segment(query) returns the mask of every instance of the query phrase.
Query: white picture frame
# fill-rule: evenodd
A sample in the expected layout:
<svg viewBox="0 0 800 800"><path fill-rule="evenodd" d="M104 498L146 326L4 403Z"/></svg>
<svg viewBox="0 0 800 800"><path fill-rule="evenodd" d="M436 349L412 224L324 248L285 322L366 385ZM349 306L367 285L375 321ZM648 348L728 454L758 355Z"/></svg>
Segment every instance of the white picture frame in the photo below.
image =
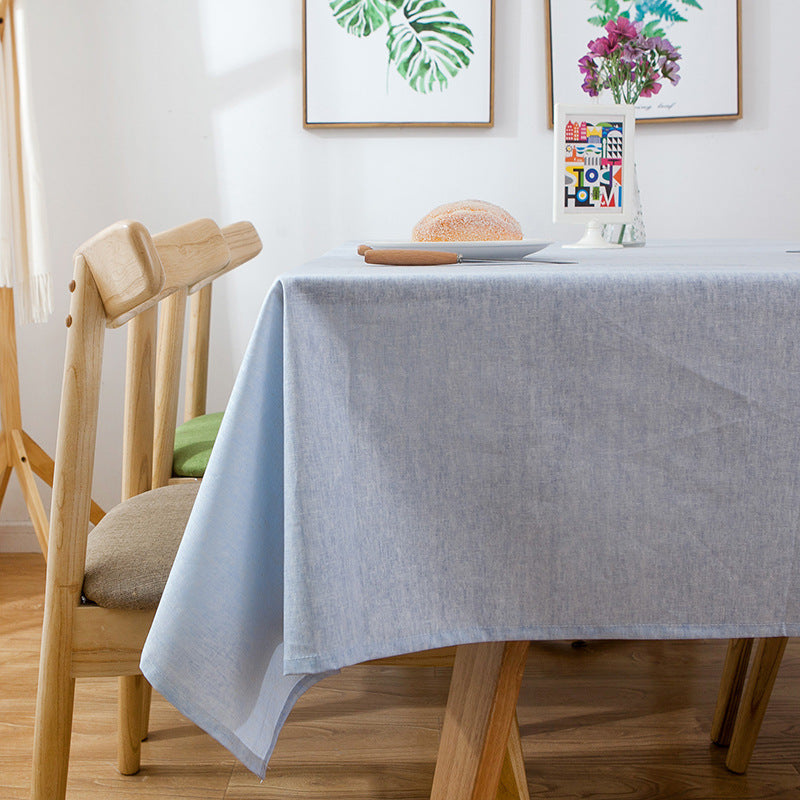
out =
<svg viewBox="0 0 800 800"><path fill-rule="evenodd" d="M640 98L636 105L637 122L675 122L740 119L742 115L741 58L741 0L714 0L694 7L684 0L681 4L673 4L669 7L679 11L680 21L664 21L664 34L682 55L679 62L681 79L676 86L665 80L659 93L649 98ZM582 78L577 61L588 52L588 42L605 35L598 0L545 0L548 83L548 125L553 126L555 103L582 103L590 98L581 90ZM620 12L631 13L631 19L637 19L634 0L620 0L615 3Z"/></svg>
<svg viewBox="0 0 800 800"><path fill-rule="evenodd" d="M405 0L396 8L379 0L368 0L356 7L351 3L322 0L303 0L303 128L431 126L491 127L493 123L494 68L494 0L444 0L433 10L424 0Z"/></svg>
<svg viewBox="0 0 800 800"><path fill-rule="evenodd" d="M590 104L574 105L558 103L555 107L553 191L553 220L557 223L584 224L593 235L590 240L592 246L603 246L597 236L602 224L627 223L633 219L634 187L634 145L635 115L633 106Z"/></svg>

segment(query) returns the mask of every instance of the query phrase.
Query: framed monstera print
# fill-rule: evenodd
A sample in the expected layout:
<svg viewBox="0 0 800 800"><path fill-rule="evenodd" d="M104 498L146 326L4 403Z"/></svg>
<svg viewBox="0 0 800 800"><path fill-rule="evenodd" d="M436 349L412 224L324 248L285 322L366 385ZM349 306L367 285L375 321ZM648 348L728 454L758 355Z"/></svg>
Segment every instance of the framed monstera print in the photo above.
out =
<svg viewBox="0 0 800 800"><path fill-rule="evenodd" d="M303 0L304 127L447 126L490 127L493 123L493 68L494 0Z"/></svg>

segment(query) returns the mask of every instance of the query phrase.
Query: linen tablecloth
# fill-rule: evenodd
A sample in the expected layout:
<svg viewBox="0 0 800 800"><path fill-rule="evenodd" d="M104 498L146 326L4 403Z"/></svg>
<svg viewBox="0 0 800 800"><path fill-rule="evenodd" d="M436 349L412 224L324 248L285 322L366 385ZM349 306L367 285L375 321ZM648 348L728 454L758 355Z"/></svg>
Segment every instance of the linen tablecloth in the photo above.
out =
<svg viewBox="0 0 800 800"><path fill-rule="evenodd" d="M241 368L203 484L143 654L142 671L157 690L262 776L281 726L299 693L332 670L372 658L467 642L580 638L681 638L800 635L799 525L800 491L800 257L785 243L676 242L619 251L568 251L580 263L399 268L366 266L349 245L278 278L266 299Z"/></svg>

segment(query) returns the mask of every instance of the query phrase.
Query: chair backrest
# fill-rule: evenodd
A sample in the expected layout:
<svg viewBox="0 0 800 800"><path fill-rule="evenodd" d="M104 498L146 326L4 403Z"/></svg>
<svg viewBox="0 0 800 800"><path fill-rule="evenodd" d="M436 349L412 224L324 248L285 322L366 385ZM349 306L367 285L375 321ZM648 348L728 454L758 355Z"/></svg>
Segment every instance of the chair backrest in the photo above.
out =
<svg viewBox="0 0 800 800"><path fill-rule="evenodd" d="M188 336L184 389L184 407L183 422L206 414L209 363L210 328L213 283L206 280L203 284L189 289ZM231 247L232 258L230 270L252 258L260 252L261 244L255 232L247 223L237 223L223 229Z"/></svg>
<svg viewBox="0 0 800 800"><path fill-rule="evenodd" d="M213 281L253 258L261 251L262 244L253 226L247 222L240 222L224 227L221 231L229 250L230 258L225 267L212 275L200 279L173 293L160 303L155 388L155 412L153 438L152 489L166 485L172 476L173 454L180 385L181 359L187 300L189 305L189 336L186 367L185 406L194 410L189 419L205 413L211 292Z"/></svg>
<svg viewBox="0 0 800 800"><path fill-rule="evenodd" d="M188 335L184 389L184 407L183 422L206 414L209 361L210 326L213 281L205 281L189 290ZM232 256L230 270L252 258L260 252L261 244L254 230L246 223L237 223L222 229L230 243Z"/></svg>
<svg viewBox="0 0 800 800"><path fill-rule="evenodd" d="M222 230L213 221L204 219L152 236L141 223L125 221L114 224L83 244L75 253L67 347L55 461L49 557L53 580L48 580L48 588L59 587L69 593L72 602L78 603L82 586L97 427L105 329L128 324L128 344L123 447L123 500L153 487L155 470L154 439L156 428L156 349L159 302L163 304L162 319L172 306L184 309L186 296L255 254L261 245L251 224L243 222ZM171 368L168 357L162 356L161 369ZM169 340L166 334L161 345L168 350ZM178 371L172 383L180 380Z"/></svg>

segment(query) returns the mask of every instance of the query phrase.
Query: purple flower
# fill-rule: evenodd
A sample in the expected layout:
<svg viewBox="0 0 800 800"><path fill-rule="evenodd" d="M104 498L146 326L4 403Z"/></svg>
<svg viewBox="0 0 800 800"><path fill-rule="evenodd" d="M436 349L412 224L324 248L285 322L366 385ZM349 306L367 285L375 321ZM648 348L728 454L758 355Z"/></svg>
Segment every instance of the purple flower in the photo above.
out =
<svg viewBox="0 0 800 800"><path fill-rule="evenodd" d="M589 42L588 44L588 48L591 55L599 57L607 57L614 51L618 43L616 36L610 36L608 37L601 37Z"/></svg>
<svg viewBox="0 0 800 800"><path fill-rule="evenodd" d="M639 96L647 98L659 93L661 89L661 84L659 81L660 76L658 72L650 67L648 67L644 74L644 81L640 90Z"/></svg>
<svg viewBox="0 0 800 800"><path fill-rule="evenodd" d="M675 85L680 81L681 77L679 74L680 67L677 63L662 56L659 60L659 68L661 75Z"/></svg>
<svg viewBox="0 0 800 800"><path fill-rule="evenodd" d="M586 75L594 75L597 71L597 67L591 56L587 54L579 60L578 64L580 72Z"/></svg>
<svg viewBox="0 0 800 800"><path fill-rule="evenodd" d="M661 84L657 81L650 81L641 89L639 97L648 98L660 92Z"/></svg>
<svg viewBox="0 0 800 800"><path fill-rule="evenodd" d="M653 37L648 40L649 47L657 52L661 56L665 57L671 60L677 60L681 58L679 51L666 39L659 37Z"/></svg>
<svg viewBox="0 0 800 800"><path fill-rule="evenodd" d="M578 61L579 71L584 77L582 90L594 98L607 89L611 91L615 102L634 103L641 97L651 97L660 92L663 79L676 85L680 79L678 61L681 57L679 52L668 40L661 37L648 38L642 35L642 23L631 22L626 16L607 22L605 29L607 35L588 42L588 53Z"/></svg>
<svg viewBox="0 0 800 800"><path fill-rule="evenodd" d="M620 17L616 20L608 21L605 27L609 34L623 38L633 39L637 37L642 27L642 23L633 23L625 17Z"/></svg>
<svg viewBox="0 0 800 800"><path fill-rule="evenodd" d="M644 45L644 40L640 39L635 39L626 42L622 48L621 57L622 61L633 66L642 62L646 57L647 49Z"/></svg>
<svg viewBox="0 0 800 800"><path fill-rule="evenodd" d="M591 97L595 97L599 96L599 89L595 81L588 76L584 80L581 89Z"/></svg>

